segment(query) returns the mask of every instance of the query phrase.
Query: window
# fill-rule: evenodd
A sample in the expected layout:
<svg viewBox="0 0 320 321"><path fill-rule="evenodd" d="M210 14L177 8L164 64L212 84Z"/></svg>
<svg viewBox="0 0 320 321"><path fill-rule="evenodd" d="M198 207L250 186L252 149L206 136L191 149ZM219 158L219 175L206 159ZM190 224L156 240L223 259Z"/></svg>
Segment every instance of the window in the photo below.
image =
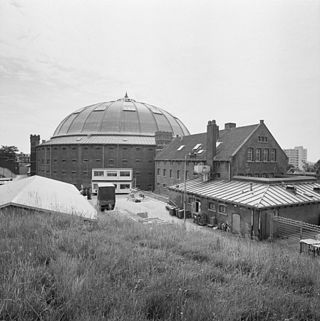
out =
<svg viewBox="0 0 320 321"><path fill-rule="evenodd" d="M157 175L160 175L160 168L157 168Z"/></svg>
<svg viewBox="0 0 320 321"><path fill-rule="evenodd" d="M102 160L100 159L96 159L96 162L100 162Z"/></svg>
<svg viewBox="0 0 320 321"><path fill-rule="evenodd" d="M50 159L47 159L47 164L51 163L50 162Z"/></svg>
<svg viewBox="0 0 320 321"><path fill-rule="evenodd" d="M257 161L261 161L261 150L262 149L258 148L256 150L255 160Z"/></svg>
<svg viewBox="0 0 320 321"><path fill-rule="evenodd" d="M107 177L117 177L117 172L107 172Z"/></svg>
<svg viewBox="0 0 320 321"><path fill-rule="evenodd" d="M120 174L121 177L130 177L130 171L121 171Z"/></svg>
<svg viewBox="0 0 320 321"><path fill-rule="evenodd" d="M226 206L221 204L219 204L218 208L218 212L222 214L226 214Z"/></svg>
<svg viewBox="0 0 320 321"><path fill-rule="evenodd" d="M166 187L166 184L163 184L163 187Z"/></svg>
<svg viewBox="0 0 320 321"><path fill-rule="evenodd" d="M275 162L276 160L276 149L271 149L270 157L270 161Z"/></svg>
<svg viewBox="0 0 320 321"><path fill-rule="evenodd" d="M166 176L166 169L163 169L163 176Z"/></svg>
<svg viewBox="0 0 320 321"><path fill-rule="evenodd" d="M268 138L265 136L258 136L258 141L263 143L267 143L268 142Z"/></svg>
<svg viewBox="0 0 320 321"><path fill-rule="evenodd" d="M188 170L186 170L185 175L185 179L189 178L188 177L188 172L189 174Z"/></svg>
<svg viewBox="0 0 320 321"><path fill-rule="evenodd" d="M177 179L180 179L180 170L177 170Z"/></svg>
<svg viewBox="0 0 320 321"><path fill-rule="evenodd" d="M111 165L114 165L114 159L109 159L108 163Z"/></svg>
<svg viewBox="0 0 320 321"><path fill-rule="evenodd" d="M94 176L104 176L104 171L94 171L93 175L94 173Z"/></svg>
<svg viewBox="0 0 320 321"><path fill-rule="evenodd" d="M172 169L170 169L169 172L169 176L171 179L172 175Z"/></svg>
<svg viewBox="0 0 320 321"><path fill-rule="evenodd" d="M252 161L253 159L253 148L248 148L247 155L247 161Z"/></svg>
<svg viewBox="0 0 320 321"><path fill-rule="evenodd" d="M136 159L136 163L140 163L141 161L141 159Z"/></svg>
<svg viewBox="0 0 320 321"><path fill-rule="evenodd" d="M188 201L187 199L188 204L193 204L191 203L195 200L191 197L188 197Z"/></svg>
<svg viewBox="0 0 320 321"><path fill-rule="evenodd" d="M268 149L264 149L263 152L263 160L264 162L268 162L269 160L269 150Z"/></svg>
<svg viewBox="0 0 320 321"><path fill-rule="evenodd" d="M209 202L208 207L209 210L215 212L216 212L216 207L215 203L211 202Z"/></svg>
<svg viewBox="0 0 320 321"><path fill-rule="evenodd" d="M128 160L127 162L127 159L122 159L122 163L125 164L127 164Z"/></svg>
<svg viewBox="0 0 320 321"><path fill-rule="evenodd" d="M120 189L130 189L130 184L120 184Z"/></svg>
<svg viewBox="0 0 320 321"><path fill-rule="evenodd" d="M64 160L63 158L62 162L66 162L65 158Z"/></svg>
<svg viewBox="0 0 320 321"><path fill-rule="evenodd" d="M83 159L83 162L88 162L88 159Z"/></svg>

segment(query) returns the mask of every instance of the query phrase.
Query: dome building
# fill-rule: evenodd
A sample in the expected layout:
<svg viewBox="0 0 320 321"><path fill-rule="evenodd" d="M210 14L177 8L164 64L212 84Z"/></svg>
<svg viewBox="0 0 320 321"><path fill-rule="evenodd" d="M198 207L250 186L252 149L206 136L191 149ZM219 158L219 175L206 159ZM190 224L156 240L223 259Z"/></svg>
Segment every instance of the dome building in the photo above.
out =
<svg viewBox="0 0 320 321"><path fill-rule="evenodd" d="M50 140L45 141L38 145L40 139L39 135L31 135L31 152L35 150L34 167L34 172L39 175L71 183L80 188L80 186L91 187L91 182L98 171L110 169L123 169L130 170L132 177L132 184L143 190L153 190L155 170L154 160L156 151L171 141L171 137L189 135L189 131L180 120L161 108L131 99L126 94L124 98L113 101L94 104L77 110L69 115L59 124Z"/></svg>

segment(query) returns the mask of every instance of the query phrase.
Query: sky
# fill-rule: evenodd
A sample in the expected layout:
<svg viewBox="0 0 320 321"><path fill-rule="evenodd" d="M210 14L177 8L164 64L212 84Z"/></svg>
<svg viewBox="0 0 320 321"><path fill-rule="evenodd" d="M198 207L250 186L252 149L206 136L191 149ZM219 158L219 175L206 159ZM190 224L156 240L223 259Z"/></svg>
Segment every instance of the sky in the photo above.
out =
<svg viewBox="0 0 320 321"><path fill-rule="evenodd" d="M30 153L29 134L40 134L41 139L49 139L60 122L69 114L81 107L122 98L127 90L130 98L163 108L181 120L192 134L205 132L208 120L215 119L222 129L227 122L234 122L239 126L254 124L263 119L271 132L282 148L291 148L301 145L308 149L308 161L320 160L320 0L183 0L117 0L113 1L103 0L0 0L0 145L16 145L21 152Z"/></svg>

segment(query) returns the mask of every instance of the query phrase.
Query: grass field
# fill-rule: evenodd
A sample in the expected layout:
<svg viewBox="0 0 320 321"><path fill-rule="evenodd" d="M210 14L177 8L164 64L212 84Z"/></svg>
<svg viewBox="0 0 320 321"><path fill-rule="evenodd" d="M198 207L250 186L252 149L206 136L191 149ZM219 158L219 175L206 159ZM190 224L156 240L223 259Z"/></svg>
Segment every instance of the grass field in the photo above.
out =
<svg viewBox="0 0 320 321"><path fill-rule="evenodd" d="M61 216L11 212L0 215L0 320L181 320L320 320L320 276L318 259L295 253L271 243L260 243L228 236L221 232L214 233L186 232L183 227L160 225L144 225L113 215L106 215L94 223L86 223L76 218Z"/></svg>

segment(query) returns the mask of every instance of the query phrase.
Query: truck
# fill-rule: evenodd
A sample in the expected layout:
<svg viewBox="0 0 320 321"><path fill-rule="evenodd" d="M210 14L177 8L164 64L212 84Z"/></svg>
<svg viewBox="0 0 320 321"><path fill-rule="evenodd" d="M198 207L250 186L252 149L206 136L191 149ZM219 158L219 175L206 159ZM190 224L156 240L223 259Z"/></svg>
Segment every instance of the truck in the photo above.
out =
<svg viewBox="0 0 320 321"><path fill-rule="evenodd" d="M100 210L100 211L104 211L105 209L109 210L113 210L115 206L115 185L111 183L98 183L97 200L97 205Z"/></svg>

